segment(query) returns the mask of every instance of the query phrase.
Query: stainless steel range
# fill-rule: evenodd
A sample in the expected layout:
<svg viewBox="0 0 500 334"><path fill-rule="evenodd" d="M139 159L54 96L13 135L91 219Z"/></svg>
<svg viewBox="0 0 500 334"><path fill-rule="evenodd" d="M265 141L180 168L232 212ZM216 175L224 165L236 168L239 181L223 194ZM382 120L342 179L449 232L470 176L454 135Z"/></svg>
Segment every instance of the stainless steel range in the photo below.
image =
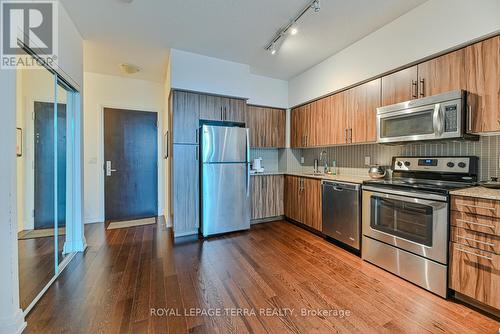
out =
<svg viewBox="0 0 500 334"><path fill-rule="evenodd" d="M372 180L364 182L362 201L362 258L426 289L443 297L447 296L449 221L449 191L474 185L477 180L478 157L394 157L392 161L393 176L392 180Z"/></svg>

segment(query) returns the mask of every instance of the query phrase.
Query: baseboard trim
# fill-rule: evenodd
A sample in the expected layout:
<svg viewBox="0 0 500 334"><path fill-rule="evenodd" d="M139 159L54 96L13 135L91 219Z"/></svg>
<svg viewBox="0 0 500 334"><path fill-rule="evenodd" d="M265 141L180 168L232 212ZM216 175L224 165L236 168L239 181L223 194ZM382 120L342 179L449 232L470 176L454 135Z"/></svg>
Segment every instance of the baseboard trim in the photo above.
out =
<svg viewBox="0 0 500 334"><path fill-rule="evenodd" d="M269 217L258 219L251 220L250 223L252 225L264 223L276 221L285 220L285 216L281 215L280 216L270 217Z"/></svg>
<svg viewBox="0 0 500 334"><path fill-rule="evenodd" d="M1 318L0 321L0 333L16 333L20 334L21 333L26 329L27 325L27 323L24 316L23 311L19 308L14 314L12 317Z"/></svg>
<svg viewBox="0 0 500 334"><path fill-rule="evenodd" d="M174 238L187 236L196 235L198 234L198 230L194 230L196 231L192 231L182 232L178 233L174 231Z"/></svg>

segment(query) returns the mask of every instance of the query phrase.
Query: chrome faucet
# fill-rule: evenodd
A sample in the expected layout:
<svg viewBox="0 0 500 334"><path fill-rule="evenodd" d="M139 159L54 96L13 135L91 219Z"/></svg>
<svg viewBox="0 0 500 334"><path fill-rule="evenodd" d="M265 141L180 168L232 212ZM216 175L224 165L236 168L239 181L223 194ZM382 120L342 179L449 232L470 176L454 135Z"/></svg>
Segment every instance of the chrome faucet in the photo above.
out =
<svg viewBox="0 0 500 334"><path fill-rule="evenodd" d="M328 167L327 160L326 155L327 157L327 153L324 149L320 154L319 159L320 162L324 160L324 173L326 174L328 171Z"/></svg>

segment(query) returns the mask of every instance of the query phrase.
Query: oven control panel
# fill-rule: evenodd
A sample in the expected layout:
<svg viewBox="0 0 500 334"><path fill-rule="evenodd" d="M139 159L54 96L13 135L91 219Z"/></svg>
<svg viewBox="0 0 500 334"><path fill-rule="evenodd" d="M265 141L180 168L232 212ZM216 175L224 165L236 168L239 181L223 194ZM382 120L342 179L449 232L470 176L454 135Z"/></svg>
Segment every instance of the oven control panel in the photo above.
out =
<svg viewBox="0 0 500 334"><path fill-rule="evenodd" d="M393 171L404 171L409 172L416 171L428 171L442 173L462 173L469 174L471 165L470 157L395 157L393 160Z"/></svg>

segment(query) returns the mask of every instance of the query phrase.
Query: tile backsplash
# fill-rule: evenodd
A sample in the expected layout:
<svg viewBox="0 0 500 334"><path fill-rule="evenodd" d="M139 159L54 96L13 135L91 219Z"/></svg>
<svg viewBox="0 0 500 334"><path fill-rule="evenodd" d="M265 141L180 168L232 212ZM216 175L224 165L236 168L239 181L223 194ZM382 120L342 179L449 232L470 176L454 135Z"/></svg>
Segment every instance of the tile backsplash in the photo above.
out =
<svg viewBox="0 0 500 334"><path fill-rule="evenodd" d="M314 164L314 159L318 159L321 151L325 150L327 154L328 163L330 167L333 160L337 160L337 166L341 168L348 168L357 169L366 168L365 163L365 156L370 156L371 164L377 164L385 166L390 166L392 157L398 155L406 155L410 156L425 155L433 156L446 155L454 156L463 155L479 156L479 179L484 180L496 176L500 176L499 160L500 152L500 135L495 136L482 136L479 141L449 141L421 143L414 143L395 146L375 144L370 144L307 149L297 150L291 150L293 155L298 156L297 161L300 161L300 157L304 156L304 164L301 164L302 168L311 168Z"/></svg>
<svg viewBox="0 0 500 334"><path fill-rule="evenodd" d="M266 171L276 171L280 170L279 167L279 149L251 149L250 154L251 162L256 158L262 158L262 165Z"/></svg>

